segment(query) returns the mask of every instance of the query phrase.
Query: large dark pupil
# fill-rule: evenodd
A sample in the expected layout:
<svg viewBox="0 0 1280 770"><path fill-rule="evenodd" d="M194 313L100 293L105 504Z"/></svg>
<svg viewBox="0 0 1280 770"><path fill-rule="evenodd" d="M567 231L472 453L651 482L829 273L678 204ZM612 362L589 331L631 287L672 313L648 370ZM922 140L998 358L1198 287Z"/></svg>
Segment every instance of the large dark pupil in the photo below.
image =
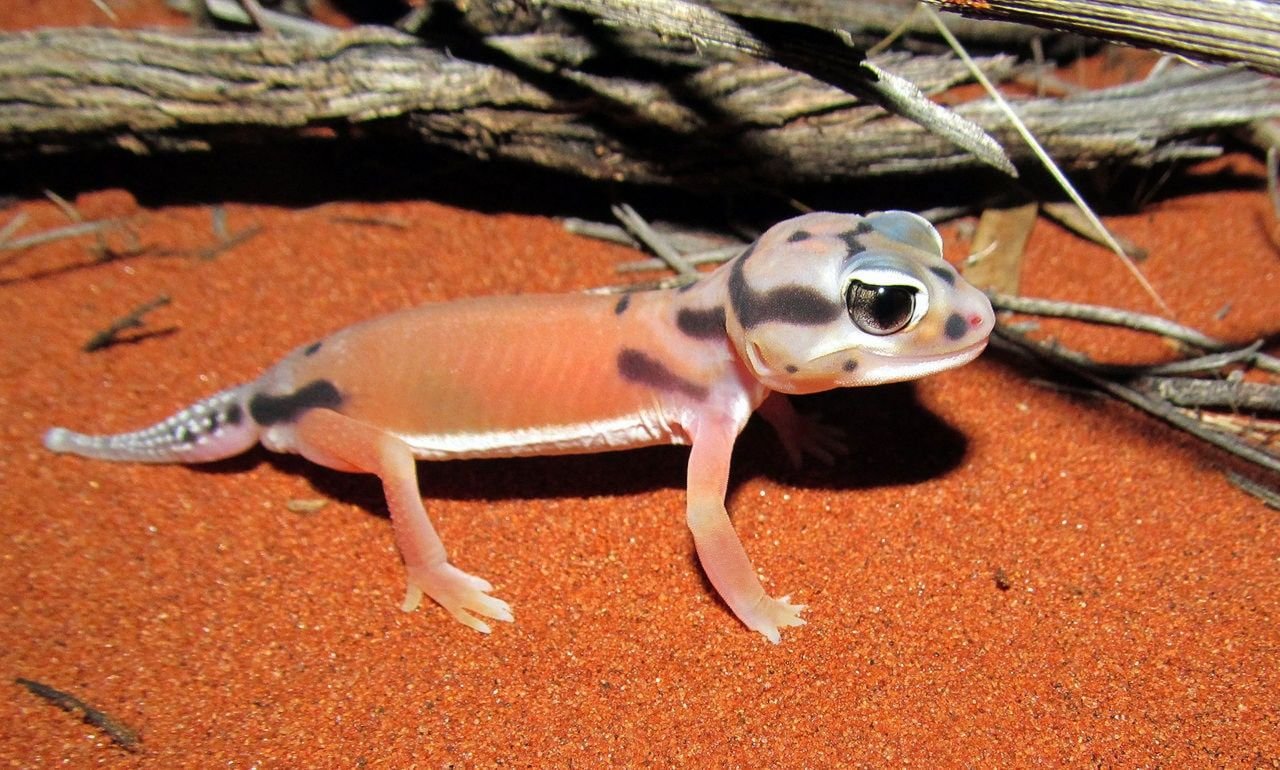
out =
<svg viewBox="0 0 1280 770"><path fill-rule="evenodd" d="M910 321L914 311L915 289L910 287L870 285L855 281L850 284L845 301L851 318L859 328L871 334L882 335L890 334L900 330Z"/></svg>

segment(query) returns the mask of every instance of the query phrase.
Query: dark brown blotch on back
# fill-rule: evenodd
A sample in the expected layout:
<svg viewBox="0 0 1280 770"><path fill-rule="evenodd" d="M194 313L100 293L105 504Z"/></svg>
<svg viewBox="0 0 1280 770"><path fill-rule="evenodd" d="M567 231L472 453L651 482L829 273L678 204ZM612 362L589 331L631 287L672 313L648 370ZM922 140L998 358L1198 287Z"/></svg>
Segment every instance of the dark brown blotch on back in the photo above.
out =
<svg viewBox="0 0 1280 770"><path fill-rule="evenodd" d="M292 393L283 395L273 395L262 393L255 394L250 400L248 406L250 415L260 425L265 426L294 420L304 412L314 408L338 408L343 402L343 397L334 384L328 380L318 379L299 388Z"/></svg>
<svg viewBox="0 0 1280 770"><path fill-rule="evenodd" d="M698 309L683 308L678 311L676 317L676 324L678 329L688 336L699 339L709 339L722 338L726 332L726 314L723 306Z"/></svg>
<svg viewBox="0 0 1280 770"><path fill-rule="evenodd" d="M660 361L639 350L625 348L618 354L617 363L619 374L626 380L665 391L676 392L698 400L703 400L710 394L707 388L684 378L671 371Z"/></svg>

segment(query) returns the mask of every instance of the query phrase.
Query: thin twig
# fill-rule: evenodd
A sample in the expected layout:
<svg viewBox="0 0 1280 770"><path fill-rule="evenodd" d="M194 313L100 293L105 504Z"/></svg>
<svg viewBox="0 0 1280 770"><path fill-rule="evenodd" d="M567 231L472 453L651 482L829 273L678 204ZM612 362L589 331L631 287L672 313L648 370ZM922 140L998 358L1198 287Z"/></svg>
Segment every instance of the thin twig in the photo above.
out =
<svg viewBox="0 0 1280 770"><path fill-rule="evenodd" d="M1158 316L1096 305L1012 296L1003 294L991 294L990 298L994 307L1000 310L1036 315L1082 320L1157 334L1206 350L1220 351L1228 349L1228 344L1208 336L1196 330Z"/></svg>
<svg viewBox="0 0 1280 770"><path fill-rule="evenodd" d="M1280 473L1280 458L1232 436L1206 426L1199 421L1183 414L1167 402L1156 400L1139 391L1122 384L1111 381L1084 367L1078 365L1061 354L1061 350L1034 341L998 323L994 335L1006 343L1017 347L1058 368L1084 380L1113 396L1176 427L1232 454L1276 473Z"/></svg>
<svg viewBox="0 0 1280 770"><path fill-rule="evenodd" d="M225 207L221 205L214 205L211 210L211 221L213 234L216 240L220 242L227 242L231 237L227 222L227 213Z"/></svg>
<svg viewBox="0 0 1280 770"><path fill-rule="evenodd" d="M139 751L141 742L137 732L121 721L98 709L71 694L34 680L18 677L14 681L34 695L65 711L80 715L84 722L104 732L113 743L131 753Z"/></svg>
<svg viewBox="0 0 1280 770"><path fill-rule="evenodd" d="M141 328L144 324L144 316L154 310L169 304L171 300L167 295L161 295L137 307L124 316L115 320L105 329L96 333L81 349L85 352L92 352L109 347L119 342L119 334L123 331L135 328Z"/></svg>
<svg viewBox="0 0 1280 770"><path fill-rule="evenodd" d="M1247 438L1259 444L1268 445L1280 436L1280 421L1263 419L1253 415L1243 415L1231 413L1220 413L1184 407L1179 410L1189 417L1199 420L1209 426L1231 434Z"/></svg>
<svg viewBox="0 0 1280 770"><path fill-rule="evenodd" d="M107 3L105 0L92 0L93 5L97 8L113 22L119 22L119 17Z"/></svg>
<svg viewBox="0 0 1280 770"><path fill-rule="evenodd" d="M194 255L205 261L211 261L221 254L242 244L262 232L262 227L258 225L253 225L214 244L197 250Z"/></svg>
<svg viewBox="0 0 1280 770"><path fill-rule="evenodd" d="M281 12L263 8L259 5L257 9L258 17L275 31L297 37L309 37L316 38L329 36L335 32L335 28L310 19L301 18ZM254 20L245 10L237 0L190 0L186 3L179 0L169 0L169 5L183 12L192 13L189 9L192 4L204 4L210 15L221 20L239 24L255 24Z"/></svg>
<svg viewBox="0 0 1280 770"><path fill-rule="evenodd" d="M21 228L29 220L29 215L23 211L18 211L10 221L0 228L0 249L3 249L9 243L9 238Z"/></svg>
<svg viewBox="0 0 1280 770"><path fill-rule="evenodd" d="M975 78L1011 121L1015 129L1059 185L1079 208L1107 244L1119 257L1125 266L1162 311L1169 315L1175 314L1111 235L1105 226L1088 205L1023 121L972 59L959 41L950 31L937 13L925 5L924 12L931 18L939 32L956 53L970 68Z"/></svg>
<svg viewBox="0 0 1280 770"><path fill-rule="evenodd" d="M16 251L51 242L80 236L101 231L119 224L118 220L97 220L93 221L76 223L43 231L26 237L0 242L0 250L9 251Z"/></svg>
<svg viewBox="0 0 1280 770"><path fill-rule="evenodd" d="M1041 212L1050 219L1074 234L1092 242L1106 246L1106 236L1095 229L1090 221L1076 205L1059 202L1047 202L1041 204ZM1135 260L1144 260L1148 255L1147 250L1139 246L1129 239L1111 232L1114 242L1118 244L1126 257Z"/></svg>
<svg viewBox="0 0 1280 770"><path fill-rule="evenodd" d="M69 201L52 190L46 189L42 191L46 198L60 209L71 222L83 222L84 218L77 208Z"/></svg>
<svg viewBox="0 0 1280 770"><path fill-rule="evenodd" d="M1144 367L1145 373L1153 375L1172 375L1211 372L1220 370L1227 366L1238 363L1252 363L1256 355L1263 345L1264 340L1258 340L1243 348L1157 365Z"/></svg>
<svg viewBox="0 0 1280 770"><path fill-rule="evenodd" d="M1215 380L1186 377L1169 377L1148 376L1132 379L1130 384L1140 390L1177 406L1197 408L1223 408L1251 412L1267 412L1280 413L1280 385L1229 380Z"/></svg>
<svg viewBox="0 0 1280 770"><path fill-rule="evenodd" d="M722 263L740 254L746 245L740 243L683 255L682 259L691 266ZM619 264L615 270L620 273L639 272L668 269L669 265L664 260L656 258L652 258Z"/></svg>
<svg viewBox="0 0 1280 770"><path fill-rule="evenodd" d="M641 245L629 234L625 228L615 224L598 222L572 217L567 217L561 220L562 227L569 233L637 248Z"/></svg>
<svg viewBox="0 0 1280 770"><path fill-rule="evenodd" d="M867 49L866 56L871 57L887 50L900 38L910 30L919 7L915 5L911 9L895 27L891 30L879 41Z"/></svg>
<svg viewBox="0 0 1280 770"><path fill-rule="evenodd" d="M632 207L624 203L612 207L613 213L628 231L649 248L673 270L680 276L697 276L698 271L686 261L682 257L661 234L657 233Z"/></svg>

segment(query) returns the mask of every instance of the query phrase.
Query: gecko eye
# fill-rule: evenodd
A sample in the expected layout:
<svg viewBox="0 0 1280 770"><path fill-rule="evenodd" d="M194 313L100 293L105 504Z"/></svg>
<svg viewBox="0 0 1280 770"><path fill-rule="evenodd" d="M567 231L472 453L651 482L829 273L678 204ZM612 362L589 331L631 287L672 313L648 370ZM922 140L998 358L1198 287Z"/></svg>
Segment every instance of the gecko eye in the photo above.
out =
<svg viewBox="0 0 1280 770"><path fill-rule="evenodd" d="M906 286L883 286L851 281L846 293L846 304L850 317L859 329L873 335L881 336L895 333L906 327L913 317L916 299L916 288Z"/></svg>

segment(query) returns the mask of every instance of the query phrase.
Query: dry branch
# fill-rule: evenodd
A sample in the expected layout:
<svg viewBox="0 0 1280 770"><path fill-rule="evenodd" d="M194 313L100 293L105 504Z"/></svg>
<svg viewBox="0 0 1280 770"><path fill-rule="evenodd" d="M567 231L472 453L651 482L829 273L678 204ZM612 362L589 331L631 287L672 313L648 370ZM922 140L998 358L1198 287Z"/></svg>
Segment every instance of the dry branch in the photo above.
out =
<svg viewBox="0 0 1280 770"><path fill-rule="evenodd" d="M877 66L853 45L852 38L841 30L828 30L794 22L768 19L739 20L687 0L612 0L606 4L589 0L545 0L561 8L589 14L607 24L653 32L662 37L687 39L697 46L715 46L738 51L803 72L917 122L1007 174L1018 175L1002 147L977 126L925 97L911 82Z"/></svg>
<svg viewBox="0 0 1280 770"><path fill-rule="evenodd" d="M976 167L975 158L916 125L807 76L764 61L715 62L660 83L594 74L564 66L513 70L453 57L392 29L362 27L308 39L219 33L62 29L0 35L0 153L13 156L107 144L139 151L201 149L224 143L303 136L303 129L361 124L481 158L499 158L535 164L591 178L699 185L836 181L885 174ZM1174 71L1140 84L1070 97L1019 102L1018 109L1052 154L1069 169L1114 162L1144 164L1216 154L1202 137L1211 130L1280 114L1280 83L1240 70ZM967 79L961 65L944 57L897 57L877 60L929 92ZM961 105L957 111L999 138L1016 161L1028 158L991 103ZM998 75L1009 72L1010 60L996 57L983 63ZM501 41L516 51L524 36Z"/></svg>
<svg viewBox="0 0 1280 770"><path fill-rule="evenodd" d="M1048 28L1069 31L1205 60L1241 63L1263 72L1280 75L1280 4L1270 0L980 0L925 0L943 9L972 17L1013 21Z"/></svg>

